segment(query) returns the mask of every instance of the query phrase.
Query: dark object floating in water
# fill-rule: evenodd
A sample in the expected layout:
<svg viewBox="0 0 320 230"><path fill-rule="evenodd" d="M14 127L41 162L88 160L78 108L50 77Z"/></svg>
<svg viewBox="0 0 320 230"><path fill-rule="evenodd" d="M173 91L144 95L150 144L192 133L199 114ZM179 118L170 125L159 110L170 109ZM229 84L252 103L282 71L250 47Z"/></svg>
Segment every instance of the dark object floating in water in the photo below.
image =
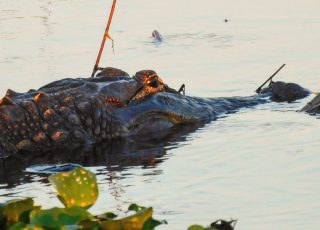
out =
<svg viewBox="0 0 320 230"><path fill-rule="evenodd" d="M31 166L26 169L26 172L36 173L51 174L62 172L65 172L73 170L76 168L78 168L82 167L81 165L72 163L65 163L63 164L59 164L53 165L43 164Z"/></svg>
<svg viewBox="0 0 320 230"><path fill-rule="evenodd" d="M152 36L156 41L161 42L162 41L162 37L160 33L156 30L155 29L152 33Z"/></svg>
<svg viewBox="0 0 320 230"><path fill-rule="evenodd" d="M230 21L228 19L224 19L225 24L226 23Z"/></svg>
<svg viewBox="0 0 320 230"><path fill-rule="evenodd" d="M220 219L212 223L211 224L209 227L204 227L200 225L193 225L188 228L188 230L234 230L237 220L232 220L228 221Z"/></svg>
<svg viewBox="0 0 320 230"><path fill-rule="evenodd" d="M219 230L234 230L234 228L236 224L237 220L232 220L228 221L222 220L218 220L216 221L212 223L211 222L211 227L216 229Z"/></svg>

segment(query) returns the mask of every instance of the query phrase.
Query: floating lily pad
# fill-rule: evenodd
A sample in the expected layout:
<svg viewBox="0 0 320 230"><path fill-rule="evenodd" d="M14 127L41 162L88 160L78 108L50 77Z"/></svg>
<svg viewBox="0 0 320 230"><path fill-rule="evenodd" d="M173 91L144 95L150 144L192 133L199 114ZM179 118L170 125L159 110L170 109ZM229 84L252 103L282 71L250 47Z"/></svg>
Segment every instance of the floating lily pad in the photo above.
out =
<svg viewBox="0 0 320 230"><path fill-rule="evenodd" d="M188 230L218 230L218 229L210 227L207 227L207 228L200 225L193 225L189 227Z"/></svg>
<svg viewBox="0 0 320 230"><path fill-rule="evenodd" d="M141 230L148 219L152 217L153 212L152 208L147 208L142 211L130 216L120 219L117 220L103 221L100 224L100 229L105 230L110 230L108 229L117 230Z"/></svg>
<svg viewBox="0 0 320 230"><path fill-rule="evenodd" d="M166 224L168 223L164 220L161 221L153 219L153 217L150 217L144 224L142 230L148 230L153 229L158 226L162 224ZM147 209L146 207L137 205L138 204L131 204L128 208L129 211L134 211L138 213L143 211Z"/></svg>
<svg viewBox="0 0 320 230"><path fill-rule="evenodd" d="M161 220L163 221L156 220L152 217L150 217L144 224L142 230L152 230L156 228L158 226L164 224L168 224L166 220Z"/></svg>
<svg viewBox="0 0 320 230"><path fill-rule="evenodd" d="M93 205L96 201L98 197L98 189L96 177L93 173L83 168L78 168L68 172L64 172L49 176L49 181L53 184L56 189L58 193L58 197L63 204L67 207L82 207L87 209Z"/></svg>
<svg viewBox="0 0 320 230"><path fill-rule="evenodd" d="M54 208L46 210L35 210L30 213L30 224L48 229L59 229L62 227L69 225L77 225L78 222L92 218L92 216L86 209L79 207L74 207L70 208Z"/></svg>
<svg viewBox="0 0 320 230"><path fill-rule="evenodd" d="M10 226L20 221L23 222L27 223L29 218L29 213L32 209L37 208L39 208L34 206L34 201L30 198L25 198L27 199L19 200L15 200L9 201L4 205L2 213L3 214L3 218L6 223L6 226Z"/></svg>
<svg viewBox="0 0 320 230"><path fill-rule="evenodd" d="M90 219L84 220L78 223L78 225L82 227L84 229L88 229L93 230L97 229L98 230L101 222L104 221L112 220L116 218L117 216L117 215L111 212L107 212L102 214L94 216L94 218Z"/></svg>
<svg viewBox="0 0 320 230"><path fill-rule="evenodd" d="M41 227L37 227L29 225L26 225L28 224L21 222L19 222L15 224L8 229L11 230L23 230L21 229L26 230L45 230Z"/></svg>

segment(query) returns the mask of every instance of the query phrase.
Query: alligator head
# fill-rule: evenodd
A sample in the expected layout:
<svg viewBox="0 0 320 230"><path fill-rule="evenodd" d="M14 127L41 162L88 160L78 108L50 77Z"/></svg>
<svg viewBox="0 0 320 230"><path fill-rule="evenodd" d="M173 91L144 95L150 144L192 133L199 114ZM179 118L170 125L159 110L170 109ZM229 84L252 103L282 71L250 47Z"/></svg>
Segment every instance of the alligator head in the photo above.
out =
<svg viewBox="0 0 320 230"><path fill-rule="evenodd" d="M161 131L169 129L175 125L185 123L208 122L216 118L221 114L233 112L240 108L252 106L270 101L270 98L279 101L293 101L308 93L305 89L294 84L279 83L275 82L260 94L247 97L216 98L210 99L185 96L167 86L155 72L151 70L138 71L132 78L122 70L111 68L105 68L94 78L65 79L53 82L36 90L31 90L26 93L17 93L9 89L0 104L0 154L23 152L39 152L51 151L57 148L69 148L80 145L85 145L109 139L129 137L143 135L147 136L151 133L156 133L160 135Z"/></svg>

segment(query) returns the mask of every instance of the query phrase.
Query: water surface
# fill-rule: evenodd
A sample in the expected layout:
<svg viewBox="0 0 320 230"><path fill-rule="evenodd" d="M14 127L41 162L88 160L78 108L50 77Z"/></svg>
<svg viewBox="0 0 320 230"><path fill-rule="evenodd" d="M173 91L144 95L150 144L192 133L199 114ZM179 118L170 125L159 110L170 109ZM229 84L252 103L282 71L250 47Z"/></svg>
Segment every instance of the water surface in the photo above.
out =
<svg viewBox="0 0 320 230"><path fill-rule="evenodd" d="M133 202L154 207L156 217L168 220L170 224L159 229L184 229L192 223L208 224L218 218L238 218L237 229L318 229L318 220L320 216L320 188L319 123L318 118L294 112L310 99L308 98L293 104L271 103L240 111L203 126L175 131L165 140L155 140L150 143L107 143L103 146L98 146L89 154L35 157L33 163L56 163L68 160L88 166L97 173L101 190L99 203L91 209L96 213L109 209L124 212L129 203ZM320 25L320 2L315 0L295 1L283 0L279 1L269 0L252 1L248 0L157 1L138 0L118 2L110 34L115 39L115 49L113 54L110 41L106 47L101 65L121 68L132 74L141 69L155 69L166 83L175 88L185 82L187 94L206 97L249 95L284 62L288 65L275 77L280 80L296 82L314 91L320 91L319 77ZM86 77L90 75L98 50L112 1L57 0L1 1L0 5L0 92L3 96L7 88L22 92L65 77ZM24 172L29 165L22 159L16 162L3 162L0 174L0 202L17 197L31 196L46 207L60 205L45 177ZM152 40L151 33L155 29L165 38L161 44Z"/></svg>

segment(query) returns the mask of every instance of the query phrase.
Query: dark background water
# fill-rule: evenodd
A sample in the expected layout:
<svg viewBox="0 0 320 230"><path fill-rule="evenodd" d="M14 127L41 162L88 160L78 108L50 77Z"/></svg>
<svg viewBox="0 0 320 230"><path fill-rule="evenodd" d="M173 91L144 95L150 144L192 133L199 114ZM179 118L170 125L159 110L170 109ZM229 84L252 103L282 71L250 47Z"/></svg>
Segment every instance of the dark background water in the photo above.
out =
<svg viewBox="0 0 320 230"><path fill-rule="evenodd" d="M124 212L129 203L136 202L140 204L154 206L156 217L168 220L170 224L160 229L184 229L192 223L207 224L218 218L238 218L237 229L318 229L318 221L320 214L319 122L318 118L294 112L311 98L292 104L268 104L249 109L245 109L201 127L191 127L175 130L165 139L139 143L123 142L106 143L86 153L80 152L41 156L31 156L20 160L1 162L0 179L0 202L17 197L31 196L46 207L60 205L44 176L24 172L31 163L55 163L71 161L85 165L97 173L101 190L98 204L92 208L92 212L98 213L107 209ZM275 79L296 82L316 92L320 89L319 79L320 23L320 4L317 0L295 1L283 0L279 1L269 0L252 1L248 0L226 1L210 0L196 1L168 0L156 1L139 0L118 2L110 34L115 39L115 51L113 55L110 41L106 46L102 65L122 68L132 74L141 69L155 69L165 82L176 89L185 82L188 95L208 97L242 95L249 95L283 63L288 64ZM0 1L0 91L3 95L7 88L22 92L64 77L85 77L90 75L98 50L112 1L56 0ZM161 44L152 41L151 32L155 29L159 30L165 40Z"/></svg>

